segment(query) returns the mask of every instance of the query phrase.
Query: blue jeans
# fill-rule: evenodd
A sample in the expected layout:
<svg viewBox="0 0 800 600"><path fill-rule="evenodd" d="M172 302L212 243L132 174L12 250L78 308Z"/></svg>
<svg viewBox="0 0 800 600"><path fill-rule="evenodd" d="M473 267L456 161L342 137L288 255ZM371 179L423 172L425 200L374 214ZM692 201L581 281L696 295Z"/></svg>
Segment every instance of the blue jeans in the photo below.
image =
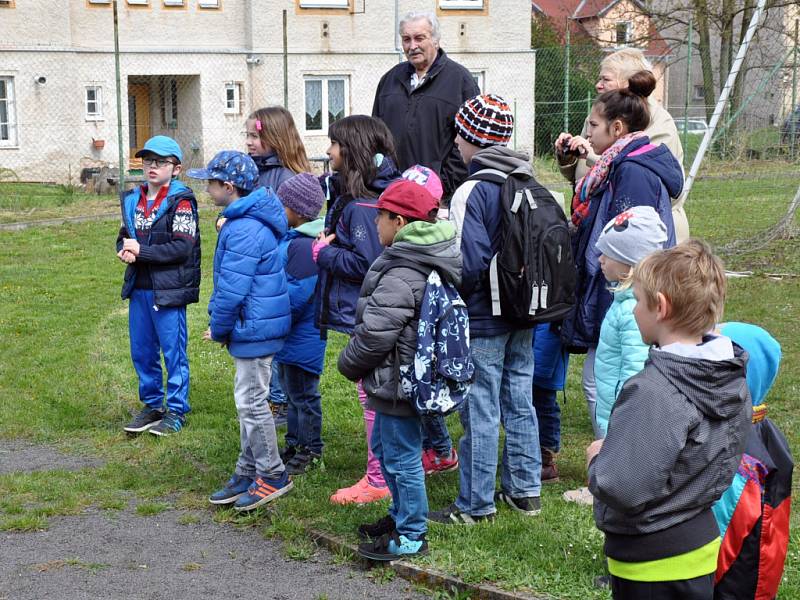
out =
<svg viewBox="0 0 800 600"><path fill-rule="evenodd" d="M132 361L139 379L139 399L151 409L163 410L165 393L161 363L162 352L167 373L166 404L167 409L180 415L184 415L190 411L188 399L189 389L189 365L187 353L187 332L186 307L162 307L154 308L154 294L152 290L134 289L130 298L129 309L129 325L130 345Z"/></svg>
<svg viewBox="0 0 800 600"><path fill-rule="evenodd" d="M420 419L416 416L408 417L398 417L376 412L371 441L372 451L379 461L383 475L392 497L389 513L395 521L398 534L403 535L412 540L417 540L427 532L426 523L428 508L424 474L421 459L421 443L422 435Z"/></svg>
<svg viewBox="0 0 800 600"><path fill-rule="evenodd" d="M444 417L440 415L436 416L432 415L424 415L420 417L423 430L422 446L423 450L433 449L438 456L450 456L452 448L452 441L448 431Z"/></svg>
<svg viewBox="0 0 800 600"><path fill-rule="evenodd" d="M269 402L273 404L287 404L287 398L282 385L282 377L281 372L284 366L280 363L273 363L272 376L270 380L269 393Z"/></svg>
<svg viewBox="0 0 800 600"><path fill-rule="evenodd" d="M557 453L560 449L560 416L561 412L557 400L557 391L543 388L534 385L532 391L533 403L537 419L539 430L539 443L541 447L549 449Z"/></svg>
<svg viewBox="0 0 800 600"><path fill-rule="evenodd" d="M460 414L464 432L460 445L460 491L455 503L459 510L475 517L495 513L494 496L498 458L499 428L501 421L506 433L502 459L501 489L514 498L539 496L541 489L541 453L539 445L538 427L531 396L533 361L531 330L519 330L497 336L473 338L470 343L476 376Z"/></svg>
<svg viewBox="0 0 800 600"><path fill-rule="evenodd" d="M280 371L282 387L286 394L288 402L287 417L287 432L285 437L286 447L301 447L320 455L324 446L321 437L322 421L321 396L319 390L320 376L294 365L281 364Z"/></svg>

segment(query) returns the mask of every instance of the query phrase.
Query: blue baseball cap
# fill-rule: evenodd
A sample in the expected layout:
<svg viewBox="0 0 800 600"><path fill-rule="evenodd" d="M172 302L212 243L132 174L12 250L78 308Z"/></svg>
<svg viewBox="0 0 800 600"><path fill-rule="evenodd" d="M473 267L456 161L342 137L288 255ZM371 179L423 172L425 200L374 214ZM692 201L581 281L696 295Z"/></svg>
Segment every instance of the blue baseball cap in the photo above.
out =
<svg viewBox="0 0 800 600"><path fill-rule="evenodd" d="M247 191L252 191L258 184L259 171L253 159L248 155L238 151L221 151L212 158L205 169L190 169L187 173L188 177L209 180L217 180L230 183L237 187Z"/></svg>
<svg viewBox="0 0 800 600"><path fill-rule="evenodd" d="M135 153L135 157L138 158L147 153L151 153L163 157L175 156L182 163L182 152L176 141L168 136L159 135L151 138L147 141L142 149Z"/></svg>

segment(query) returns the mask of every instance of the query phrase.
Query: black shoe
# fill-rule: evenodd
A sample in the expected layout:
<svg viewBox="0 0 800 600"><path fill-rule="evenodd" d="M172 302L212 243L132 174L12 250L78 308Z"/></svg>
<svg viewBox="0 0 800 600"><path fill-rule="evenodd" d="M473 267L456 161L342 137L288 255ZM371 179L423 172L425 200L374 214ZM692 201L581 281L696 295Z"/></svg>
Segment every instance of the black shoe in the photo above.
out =
<svg viewBox="0 0 800 600"><path fill-rule="evenodd" d="M286 426L288 419L288 403L275 403L269 402L272 414L275 428Z"/></svg>
<svg viewBox="0 0 800 600"><path fill-rule="evenodd" d="M308 469L318 465L321 463L321 456L320 454L304 450L299 451L285 464L286 470L290 475L297 475L304 474Z"/></svg>
<svg viewBox="0 0 800 600"><path fill-rule="evenodd" d="M278 452L284 465L285 465L297 454L297 450L296 446L287 446L282 449Z"/></svg>
<svg viewBox="0 0 800 600"><path fill-rule="evenodd" d="M473 516L463 512L453 503L448 508L438 511L433 511L428 514L428 521L445 524L459 524L474 525L480 522L492 522L495 518L495 513L491 513L486 515Z"/></svg>
<svg viewBox="0 0 800 600"><path fill-rule="evenodd" d="M428 553L428 546L424 535L418 540L411 540L402 535L398 535L397 531L392 531L372 541L365 542L359 545L358 551L359 555L370 560L379 561L389 561L401 559L412 556L416 556L423 555Z"/></svg>
<svg viewBox="0 0 800 600"><path fill-rule="evenodd" d="M496 503L502 502L506 504L516 511L528 516L535 516L539 514L541 510L541 501L540 496L515 498L502 491L497 491L494 497Z"/></svg>
<svg viewBox="0 0 800 600"><path fill-rule="evenodd" d="M598 576L594 578L593 583L594 587L600 589L609 589L611 586L611 580L609 575L602 576Z"/></svg>
<svg viewBox="0 0 800 600"><path fill-rule="evenodd" d="M373 523L369 524L363 524L359 526L357 531L360 539L365 540L376 539L395 530L396 524L393 518L389 515L388 515Z"/></svg>
<svg viewBox="0 0 800 600"><path fill-rule="evenodd" d="M141 433L160 423L164 416L164 412L145 406L133 419L129 424L124 427L124 431L131 433Z"/></svg>
<svg viewBox="0 0 800 600"><path fill-rule="evenodd" d="M148 432L159 437L172 435L180 432L185 424L185 416L171 411L167 411L160 423L150 428Z"/></svg>

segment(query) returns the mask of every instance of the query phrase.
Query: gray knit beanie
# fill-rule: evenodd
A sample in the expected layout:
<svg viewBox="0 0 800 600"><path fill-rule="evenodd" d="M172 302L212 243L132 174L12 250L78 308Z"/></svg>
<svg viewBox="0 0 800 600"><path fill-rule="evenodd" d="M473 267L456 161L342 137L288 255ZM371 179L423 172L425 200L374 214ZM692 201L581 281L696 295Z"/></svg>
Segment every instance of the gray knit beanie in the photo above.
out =
<svg viewBox="0 0 800 600"><path fill-rule="evenodd" d="M635 206L621 213L611 220L604 228L596 243L596 248L607 257L627 265L634 266L645 257L655 251L662 249L664 244L668 239L666 227L655 210L649 206Z"/></svg>
<svg viewBox="0 0 800 600"><path fill-rule="evenodd" d="M309 173L300 173L290 178L278 187L277 194L283 205L291 209L300 216L306 219L313 220L318 217L325 199L322 189L317 177Z"/></svg>

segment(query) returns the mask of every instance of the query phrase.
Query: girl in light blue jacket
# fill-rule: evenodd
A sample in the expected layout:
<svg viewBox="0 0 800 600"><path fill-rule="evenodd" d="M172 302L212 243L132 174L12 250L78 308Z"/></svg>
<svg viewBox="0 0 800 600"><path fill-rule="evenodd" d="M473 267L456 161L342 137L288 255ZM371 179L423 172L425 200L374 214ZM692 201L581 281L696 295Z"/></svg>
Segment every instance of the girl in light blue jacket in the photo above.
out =
<svg viewBox="0 0 800 600"><path fill-rule="evenodd" d="M651 206L634 206L615 217L603 229L595 246L601 254L599 261L601 268L613 294L613 302L602 322L596 356L595 374L597 390L596 420L604 438L616 398L626 380L641 370L648 356L649 346L643 342L633 314L636 302L630 282L630 274L634 266L648 254L663 248L668 239L667 228Z"/></svg>

